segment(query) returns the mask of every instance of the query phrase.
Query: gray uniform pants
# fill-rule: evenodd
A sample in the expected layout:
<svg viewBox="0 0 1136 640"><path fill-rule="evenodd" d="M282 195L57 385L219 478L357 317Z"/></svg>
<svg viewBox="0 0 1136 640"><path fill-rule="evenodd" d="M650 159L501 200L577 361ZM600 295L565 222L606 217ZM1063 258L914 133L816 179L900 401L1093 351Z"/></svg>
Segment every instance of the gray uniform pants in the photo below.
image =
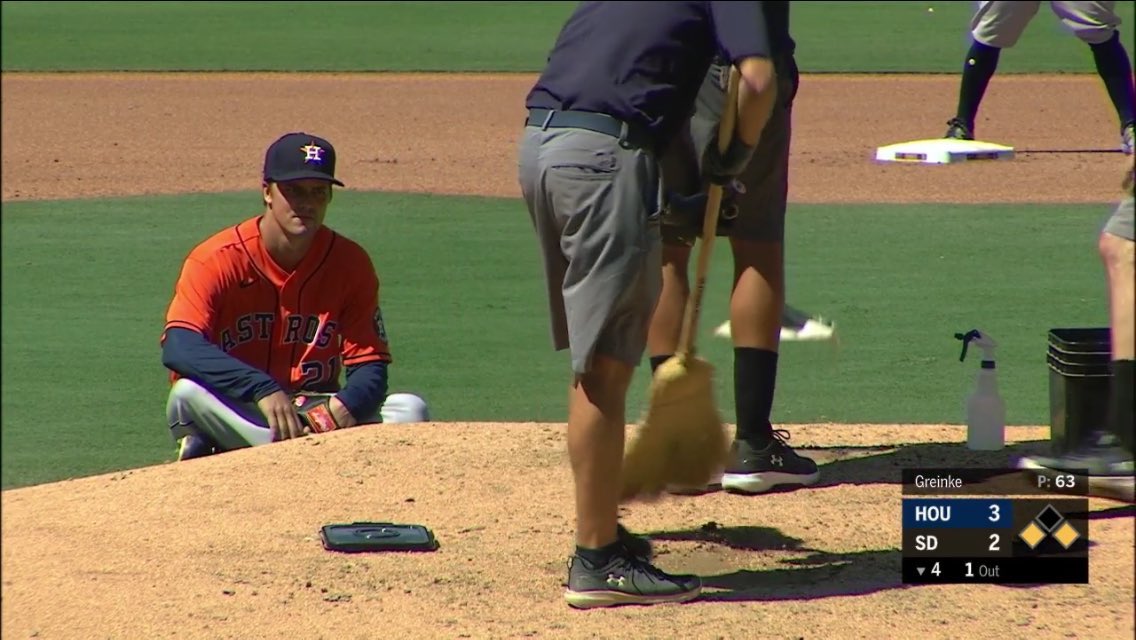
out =
<svg viewBox="0 0 1136 640"><path fill-rule="evenodd" d="M972 36L978 42L992 47L1003 48L1013 47L1040 8L1041 1L1013 0L978 1L978 8L971 20ZM1064 26L1085 43L1092 45L1106 42L1122 23L1115 10L1116 2L1064 1L1052 1L1048 4Z"/></svg>
<svg viewBox="0 0 1136 640"><path fill-rule="evenodd" d="M520 185L538 241L545 275L554 349L570 351L572 369L577 375L589 372L594 354L601 354L633 366L639 365L646 347L646 334L661 288L661 241L659 233L661 190L659 166L653 153L614 136L585 129L526 126L520 139L518 167Z"/></svg>

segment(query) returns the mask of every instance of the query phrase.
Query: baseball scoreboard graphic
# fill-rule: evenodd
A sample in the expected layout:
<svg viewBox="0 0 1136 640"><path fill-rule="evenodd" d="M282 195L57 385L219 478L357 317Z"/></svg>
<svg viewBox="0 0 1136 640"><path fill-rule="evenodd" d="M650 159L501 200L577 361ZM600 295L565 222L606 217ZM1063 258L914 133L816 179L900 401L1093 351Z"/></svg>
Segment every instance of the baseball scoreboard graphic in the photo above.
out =
<svg viewBox="0 0 1136 640"><path fill-rule="evenodd" d="M905 584L951 584L974 583L1013 584L1087 584L1089 579L1089 510L1085 474L997 469L908 469L903 471L902 528L902 575Z"/></svg>

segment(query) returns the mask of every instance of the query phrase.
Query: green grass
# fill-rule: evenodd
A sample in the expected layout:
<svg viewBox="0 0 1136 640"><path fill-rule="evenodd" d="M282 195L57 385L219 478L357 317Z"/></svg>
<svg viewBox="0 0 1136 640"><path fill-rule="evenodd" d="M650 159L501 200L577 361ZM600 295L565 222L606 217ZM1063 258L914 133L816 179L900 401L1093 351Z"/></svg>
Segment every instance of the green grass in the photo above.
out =
<svg viewBox="0 0 1136 640"><path fill-rule="evenodd" d="M960 363L955 332L979 327L999 341L1000 378L1010 424L1047 424L1046 330L1059 326L1102 326L1107 322L1103 273L1095 253L1095 233L1109 206L792 206L788 235L790 303L837 319L844 344L838 354L823 344L784 345L774 419L781 422L962 422L964 400L979 364L973 359ZM256 193L4 204L2 219L2 484L6 488L172 460L172 446L163 423L167 384L157 342L174 280L185 252L207 235L256 211ZM415 390L428 398L437 420L563 421L567 358L549 349L542 277L528 218L519 200L344 192L334 202L328 223L369 249L383 279L384 313L393 345L392 390ZM719 399L727 419L732 421L731 345L710 335L725 317L729 255L720 243L708 287L699 345L702 353L718 366ZM637 374L630 409L637 416L647 395L646 367Z"/></svg>
<svg viewBox="0 0 1136 640"><path fill-rule="evenodd" d="M49 2L5 1L0 10L0 48L4 71L186 70L355 71L538 71L575 2ZM799 43L799 64L804 72L958 72L967 45L972 2L809 2L794 2L792 31ZM999 73L1042 72L1093 73L1090 50L1064 30L1046 5L1027 29L1018 45L1001 59ZM1123 40L1131 54L1134 2L1119 2L1118 11L1124 21Z"/></svg>

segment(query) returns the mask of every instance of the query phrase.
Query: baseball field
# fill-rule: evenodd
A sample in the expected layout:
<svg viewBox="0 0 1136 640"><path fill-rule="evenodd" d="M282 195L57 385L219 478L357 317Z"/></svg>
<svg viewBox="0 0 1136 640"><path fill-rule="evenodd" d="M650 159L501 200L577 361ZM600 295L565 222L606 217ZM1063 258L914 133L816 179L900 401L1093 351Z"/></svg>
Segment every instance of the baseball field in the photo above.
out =
<svg viewBox="0 0 1136 640"><path fill-rule="evenodd" d="M79 2L4 2L0 5L2 210L2 412L2 634L4 638L615 638L1131 638L1134 631L1133 508L1093 498L1090 586L911 586L901 583L900 469L912 467L1005 467L1013 456L1049 447L1047 335L1050 328L1106 326L1108 301L1095 238L1118 193L1122 170L1118 124L1087 47L1064 32L1044 6L1018 46L1006 52L978 116L978 138L1015 146L1014 160L934 166L876 163L876 146L941 135L954 112L970 7L968 2L796 2L792 11L803 78L794 111L787 254L789 303L837 322L838 342L783 344L774 418L821 467L821 484L807 490L751 498L715 493L626 508L624 523L654 539L661 568L699 573L707 585L705 597L688 605L576 613L560 597L574 522L564 431L567 355L551 352L537 246L517 187L515 151L527 92L573 2ZM429 401L435 423L355 429L177 464L164 420L167 383L157 344L178 269L189 248L218 229L259 212L262 153L281 132L316 132L336 144L341 180L327 223L368 249L382 278L382 305L394 355L391 391L414 390ZM995 338L1010 443L1003 452L966 450L963 404L978 366L953 335L976 327ZM321 525L357 520L425 523L442 542L434 554L341 556L324 551L317 537ZM712 333L727 314L729 255L718 243L704 308L699 351L718 367L716 398L732 422L732 346ZM641 368L632 391L631 416L645 406L649 369ZM1133 3L1124 2L1122 38L1132 54Z"/></svg>

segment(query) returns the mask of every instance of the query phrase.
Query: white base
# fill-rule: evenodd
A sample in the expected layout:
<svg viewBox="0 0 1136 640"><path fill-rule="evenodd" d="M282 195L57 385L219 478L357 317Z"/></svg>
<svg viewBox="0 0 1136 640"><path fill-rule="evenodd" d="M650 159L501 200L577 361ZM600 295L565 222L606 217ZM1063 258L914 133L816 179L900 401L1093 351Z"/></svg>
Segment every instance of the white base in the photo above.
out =
<svg viewBox="0 0 1136 640"><path fill-rule="evenodd" d="M943 138L920 140L898 143L877 148L875 157L877 161L935 164L944 164L980 160L1010 160L1015 156L1013 147L987 142Z"/></svg>

